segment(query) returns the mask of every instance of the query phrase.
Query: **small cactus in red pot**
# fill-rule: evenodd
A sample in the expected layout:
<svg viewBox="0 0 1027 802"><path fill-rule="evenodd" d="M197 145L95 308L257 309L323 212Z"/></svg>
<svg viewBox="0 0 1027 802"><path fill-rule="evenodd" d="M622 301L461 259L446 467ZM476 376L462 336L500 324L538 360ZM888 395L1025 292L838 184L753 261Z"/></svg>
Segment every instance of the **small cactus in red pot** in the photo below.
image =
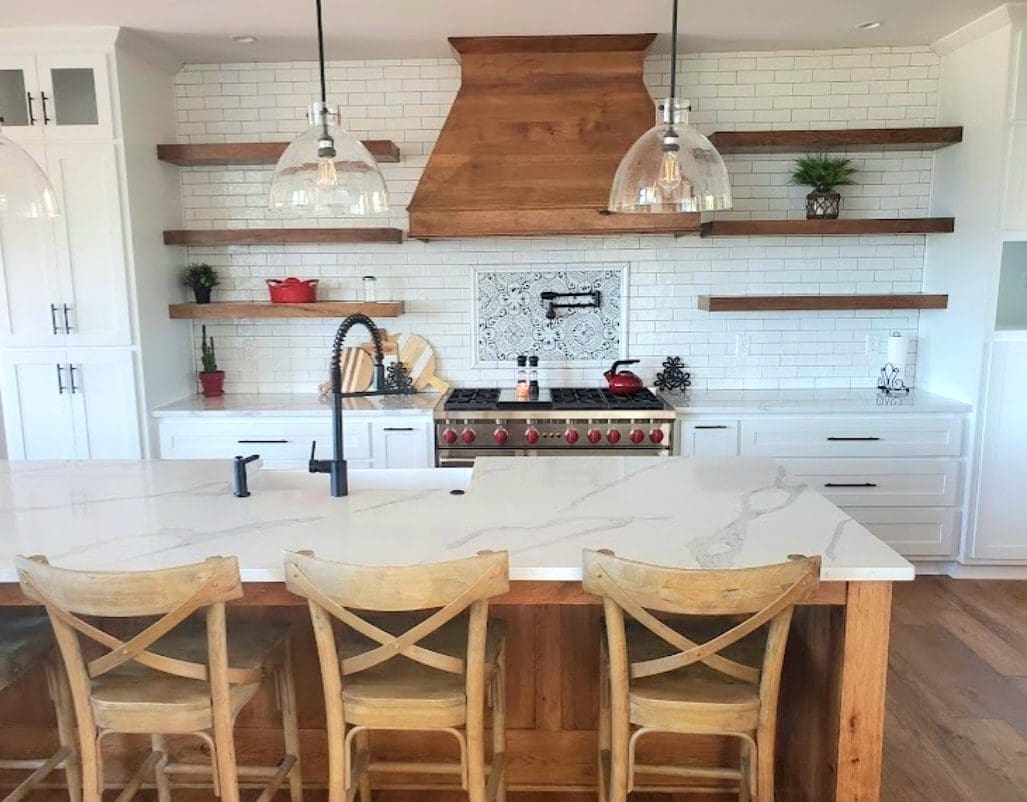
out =
<svg viewBox="0 0 1027 802"><path fill-rule="evenodd" d="M221 397L224 393L224 381L225 375L223 371L218 370L213 337L208 339L205 325L202 329L201 352L201 359L203 370L198 374L202 388L202 394L206 397Z"/></svg>

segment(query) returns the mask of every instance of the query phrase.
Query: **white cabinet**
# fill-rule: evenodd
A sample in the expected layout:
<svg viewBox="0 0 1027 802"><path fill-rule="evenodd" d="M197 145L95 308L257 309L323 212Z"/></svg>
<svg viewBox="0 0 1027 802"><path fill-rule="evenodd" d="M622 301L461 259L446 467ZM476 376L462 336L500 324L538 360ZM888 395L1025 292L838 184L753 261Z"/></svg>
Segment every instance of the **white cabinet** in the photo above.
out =
<svg viewBox="0 0 1027 802"><path fill-rule="evenodd" d="M842 507L845 512L894 549L907 557L949 559L953 556L958 545L961 510L948 507L916 507L900 508L878 507Z"/></svg>
<svg viewBox="0 0 1027 802"><path fill-rule="evenodd" d="M33 55L19 52L0 54L0 116L4 116L4 132L12 138L22 142L44 140L52 141L112 139L115 135L113 120L109 67L106 53L72 51L68 52L44 52Z"/></svg>
<svg viewBox="0 0 1027 802"><path fill-rule="evenodd" d="M1027 560L1027 405L1027 340L992 342L986 401L984 410L981 457L977 493L977 505L970 556L979 560Z"/></svg>
<svg viewBox="0 0 1027 802"><path fill-rule="evenodd" d="M790 473L839 506L872 506L887 507L910 506L954 506L959 504L958 490L960 485L961 463L954 459L842 459L783 459L779 461Z"/></svg>
<svg viewBox="0 0 1027 802"><path fill-rule="evenodd" d="M127 351L97 350L34 349L6 352L0 362L0 390L10 459L138 459L140 455L140 433L135 401L135 384L132 352Z"/></svg>
<svg viewBox="0 0 1027 802"><path fill-rule="evenodd" d="M679 418L677 440L679 444L680 456L709 457L738 456L739 425L737 420L706 418L701 419Z"/></svg>
<svg viewBox="0 0 1027 802"><path fill-rule="evenodd" d="M61 213L54 221L6 220L0 222L0 345L12 347L130 345L131 335L126 263L117 161L117 146L109 144L57 143L30 147L31 154L45 166L57 195Z"/></svg>
<svg viewBox="0 0 1027 802"><path fill-rule="evenodd" d="M940 415L924 416L905 414L888 415L878 414L873 416L851 417L807 417L803 416L777 417L768 416L744 421L742 426L741 453L748 456L790 457L882 457L959 456L962 449L963 421L961 417Z"/></svg>
<svg viewBox="0 0 1027 802"><path fill-rule="evenodd" d="M393 469L420 468L431 467L434 458L431 440L433 427L431 422L409 422L398 420L388 422L377 422L372 425L374 446L374 466Z"/></svg>

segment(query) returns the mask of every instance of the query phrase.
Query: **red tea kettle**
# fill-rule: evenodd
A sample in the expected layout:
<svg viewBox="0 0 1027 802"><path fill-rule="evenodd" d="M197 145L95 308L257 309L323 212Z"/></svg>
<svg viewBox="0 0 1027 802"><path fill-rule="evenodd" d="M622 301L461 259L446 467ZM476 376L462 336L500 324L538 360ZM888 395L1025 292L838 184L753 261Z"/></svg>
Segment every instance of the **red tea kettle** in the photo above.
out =
<svg viewBox="0 0 1027 802"><path fill-rule="evenodd" d="M618 371L619 366L637 364L640 360L634 359L632 360L621 360L614 362L612 366L604 375L608 382L609 390L616 395L632 395L645 389L644 383L640 377L631 371Z"/></svg>

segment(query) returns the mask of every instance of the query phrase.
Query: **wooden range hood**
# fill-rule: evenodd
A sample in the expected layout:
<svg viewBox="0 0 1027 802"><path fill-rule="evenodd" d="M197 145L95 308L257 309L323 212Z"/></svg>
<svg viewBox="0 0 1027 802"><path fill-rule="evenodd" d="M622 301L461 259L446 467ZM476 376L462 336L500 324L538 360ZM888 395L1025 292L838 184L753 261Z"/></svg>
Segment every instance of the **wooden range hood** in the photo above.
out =
<svg viewBox="0 0 1027 802"><path fill-rule="evenodd" d="M409 236L422 239L465 237L699 232L698 214L610 214L605 211L617 164L635 140L655 123L655 105L643 82L644 56L656 34L566 36L450 38L462 65L462 84L410 204Z"/></svg>

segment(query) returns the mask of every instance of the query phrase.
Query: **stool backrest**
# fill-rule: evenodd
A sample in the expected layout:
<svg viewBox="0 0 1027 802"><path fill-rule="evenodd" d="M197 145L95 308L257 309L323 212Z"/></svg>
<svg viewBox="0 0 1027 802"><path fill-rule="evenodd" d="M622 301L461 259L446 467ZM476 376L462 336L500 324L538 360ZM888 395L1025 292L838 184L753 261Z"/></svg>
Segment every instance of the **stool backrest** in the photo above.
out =
<svg viewBox="0 0 1027 802"><path fill-rule="evenodd" d="M769 683L776 692L794 605L809 597L819 585L820 557L804 557L764 567L720 570L684 569L651 565L622 559L609 552L585 550L583 588L603 598L606 615L611 666L620 663L630 678L653 676L700 663L730 677L755 684ZM651 612L690 616L748 616L739 622L732 621L726 630L704 643L696 643ZM631 662L627 651L624 618L625 613L677 651L664 656ZM725 656L721 653L764 626L768 626L767 643L761 666L747 666Z"/></svg>

